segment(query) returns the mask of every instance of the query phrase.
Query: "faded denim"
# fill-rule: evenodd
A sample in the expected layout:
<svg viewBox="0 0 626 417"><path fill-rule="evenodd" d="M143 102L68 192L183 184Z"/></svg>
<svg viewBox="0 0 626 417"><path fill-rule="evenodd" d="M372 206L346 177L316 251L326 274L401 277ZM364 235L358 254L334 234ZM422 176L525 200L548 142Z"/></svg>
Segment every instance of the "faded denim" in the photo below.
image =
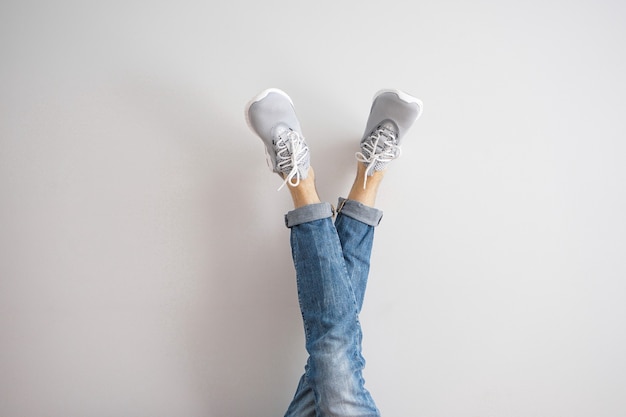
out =
<svg viewBox="0 0 626 417"><path fill-rule="evenodd" d="M296 275L299 302L304 324L307 350L309 357L294 397L284 417L372 417L380 414L369 392L365 389L362 374L365 362L361 353L362 334L359 317L366 288L375 226L379 223L382 216L381 211L351 200L339 199L336 222L332 221L333 208L329 203L312 204L292 211L285 216L286 224L291 230L291 246Z"/></svg>

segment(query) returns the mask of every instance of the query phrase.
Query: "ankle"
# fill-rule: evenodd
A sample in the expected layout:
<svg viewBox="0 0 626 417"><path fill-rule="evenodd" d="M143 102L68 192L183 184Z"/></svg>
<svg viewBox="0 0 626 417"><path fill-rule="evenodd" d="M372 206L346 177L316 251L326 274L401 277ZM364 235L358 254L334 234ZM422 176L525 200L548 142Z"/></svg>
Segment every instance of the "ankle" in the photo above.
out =
<svg viewBox="0 0 626 417"><path fill-rule="evenodd" d="M312 167L309 167L308 175L305 179L301 179L298 185L293 185L289 183L289 188L295 209L311 204L321 203L321 201L318 195L315 183L315 175Z"/></svg>
<svg viewBox="0 0 626 417"><path fill-rule="evenodd" d="M379 187L385 174L385 171L376 171L372 173L373 174L365 179L367 167L362 163L358 162L357 169L357 174L349 194L348 199L360 202L367 206L374 207Z"/></svg>

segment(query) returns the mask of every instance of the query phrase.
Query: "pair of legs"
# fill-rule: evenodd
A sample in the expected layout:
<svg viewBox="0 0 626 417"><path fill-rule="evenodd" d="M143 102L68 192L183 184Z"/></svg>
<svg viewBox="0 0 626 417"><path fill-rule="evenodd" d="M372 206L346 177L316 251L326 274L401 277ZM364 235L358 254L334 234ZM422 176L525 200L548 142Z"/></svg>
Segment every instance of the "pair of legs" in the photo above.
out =
<svg viewBox="0 0 626 417"><path fill-rule="evenodd" d="M367 282L375 227L383 214L373 207L378 187L384 175L383 171L374 173L368 181L365 190L362 185L365 166L359 163L356 178L347 200L339 199L336 222L332 222L332 209L330 204L320 202L314 185L314 174L311 168L306 179L300 181L298 186L289 186L295 209L287 214L287 224L291 230L292 255L296 271L298 294L305 330L306 344L309 358L293 399L286 413L285 417L346 416L380 416L378 410L369 392L365 389L362 374L365 362L361 354L361 329L358 317L363 303Z"/></svg>
<svg viewBox="0 0 626 417"><path fill-rule="evenodd" d="M262 93L250 102L246 110L246 117L251 128L264 141L270 167L284 179L283 186L288 184L295 208L285 216L287 226L291 231L291 246L296 275L298 295L305 330L306 346L309 357L294 397L286 413L286 417L323 417L334 416L351 417L380 416L379 412L369 392L365 389L362 374L365 363L361 353L362 334L359 319L368 277L374 230L382 217L382 212L374 207L377 193L388 163L400 155L399 140L421 112L421 101L397 91L382 91L375 97L357 157L357 175L347 199L339 199L336 221L332 221L334 210L330 204L321 202L315 187L315 174L310 162L308 147L302 133L290 98L280 90L270 89Z"/></svg>

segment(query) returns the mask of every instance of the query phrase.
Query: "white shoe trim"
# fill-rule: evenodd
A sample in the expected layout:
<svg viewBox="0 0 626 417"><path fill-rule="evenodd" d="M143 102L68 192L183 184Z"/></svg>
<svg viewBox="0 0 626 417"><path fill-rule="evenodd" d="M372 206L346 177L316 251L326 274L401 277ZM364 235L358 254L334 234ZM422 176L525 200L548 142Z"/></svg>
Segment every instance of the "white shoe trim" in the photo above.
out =
<svg viewBox="0 0 626 417"><path fill-rule="evenodd" d="M397 95L399 99L409 104L416 103L419 109L418 114L416 120L420 117L423 111L423 102L419 99L408 94L400 90L394 89L382 89L377 92L374 96L373 101L379 96L386 93L392 93Z"/></svg>
<svg viewBox="0 0 626 417"><path fill-rule="evenodd" d="M250 107L254 104L260 101L269 95L269 94L274 93L281 95L289 100L289 101L293 108L293 102L289 96L283 91L277 88L268 88L255 96L246 104L244 112L246 122L249 127L252 131L255 131L251 124L249 113Z"/></svg>

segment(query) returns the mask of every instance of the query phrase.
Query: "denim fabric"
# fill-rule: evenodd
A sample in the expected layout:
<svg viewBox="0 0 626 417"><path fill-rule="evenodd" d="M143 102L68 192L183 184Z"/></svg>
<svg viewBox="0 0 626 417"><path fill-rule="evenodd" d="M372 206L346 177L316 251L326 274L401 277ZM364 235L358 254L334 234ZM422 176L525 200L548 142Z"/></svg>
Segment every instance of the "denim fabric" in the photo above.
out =
<svg viewBox="0 0 626 417"><path fill-rule="evenodd" d="M288 212L285 216L285 223L288 228L304 223L323 218L330 217L333 215L333 209L331 203L320 203L316 204L311 204Z"/></svg>
<svg viewBox="0 0 626 417"><path fill-rule="evenodd" d="M365 205L359 202L342 198L339 198L338 203L338 211L352 218L371 226L377 226L380 222L384 213L377 209Z"/></svg>
<svg viewBox="0 0 626 417"><path fill-rule="evenodd" d="M356 219L352 216L379 220L367 222L379 224L380 211L349 200L345 201L340 200L339 213L334 225L330 215L323 216L322 205L312 205L297 209L286 215L287 225L291 224L291 238L292 252L296 274L299 301L305 329L306 345L309 357L292 402L287 410L286 417L365 417L380 416L370 393L365 389L362 374L365 363L361 353L362 334L358 316L361 309L366 287L375 226ZM314 218L301 223L289 221L298 218ZM350 212L355 208L360 215ZM312 213L317 213L320 218L315 218Z"/></svg>

